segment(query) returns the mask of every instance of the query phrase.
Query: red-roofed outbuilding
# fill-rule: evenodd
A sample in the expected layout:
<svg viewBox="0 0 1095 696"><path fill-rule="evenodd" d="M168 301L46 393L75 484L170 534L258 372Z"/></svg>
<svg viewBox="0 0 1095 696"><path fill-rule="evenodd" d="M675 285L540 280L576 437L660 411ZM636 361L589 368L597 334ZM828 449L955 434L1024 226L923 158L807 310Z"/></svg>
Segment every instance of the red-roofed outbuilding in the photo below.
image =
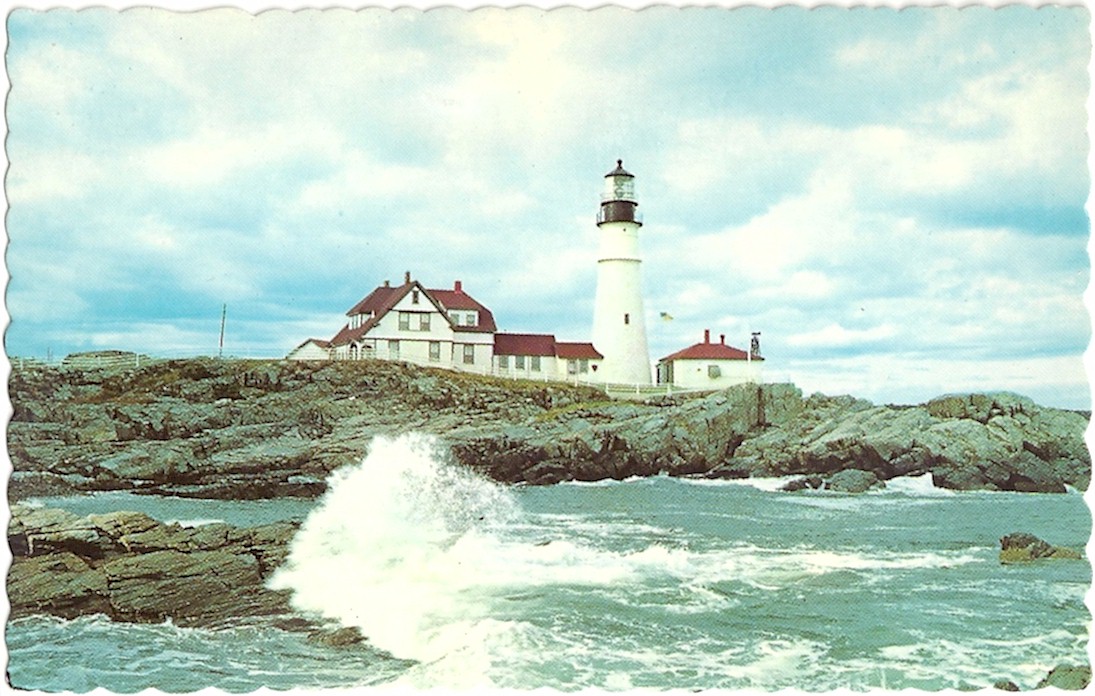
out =
<svg viewBox="0 0 1095 696"><path fill-rule="evenodd" d="M754 334L750 350L746 351L726 344L725 335L721 335L718 343L711 343L710 330L705 330L703 341L661 358L656 366L658 384L670 384L677 387L697 389L719 389L746 382L759 382L761 378L761 369L764 360L759 351L759 333Z"/></svg>

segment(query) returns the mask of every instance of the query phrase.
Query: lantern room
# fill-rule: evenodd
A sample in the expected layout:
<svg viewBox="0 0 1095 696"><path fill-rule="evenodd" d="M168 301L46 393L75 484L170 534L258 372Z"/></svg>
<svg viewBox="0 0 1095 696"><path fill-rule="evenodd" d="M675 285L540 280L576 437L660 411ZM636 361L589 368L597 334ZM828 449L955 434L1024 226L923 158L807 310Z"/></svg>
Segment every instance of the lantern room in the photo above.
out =
<svg viewBox="0 0 1095 696"><path fill-rule="evenodd" d="M638 205L635 195L634 176L622 167L622 160L617 160L617 168L605 175L605 185L601 198L601 205L597 220L598 225L609 222L629 222L641 225L641 218L637 213L636 209Z"/></svg>

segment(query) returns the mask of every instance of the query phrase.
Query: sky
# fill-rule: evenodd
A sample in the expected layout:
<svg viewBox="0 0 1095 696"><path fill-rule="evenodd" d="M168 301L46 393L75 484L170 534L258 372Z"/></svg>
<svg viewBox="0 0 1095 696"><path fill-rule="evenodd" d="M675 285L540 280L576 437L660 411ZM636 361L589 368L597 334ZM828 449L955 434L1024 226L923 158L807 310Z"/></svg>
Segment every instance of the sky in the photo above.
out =
<svg viewBox="0 0 1095 696"><path fill-rule="evenodd" d="M331 338L345 322L344 312L385 279L400 283L406 270L428 287L450 287L455 280L493 312L502 331L554 333L560 340L589 340L596 278L597 209L604 176L620 157L633 174L644 220L640 240L648 338L653 360L700 341L705 328L742 348L760 330L766 381L792 381L806 392L849 393L881 403L917 403L944 393L1010 389L1049 405L1087 409L1091 401L1082 358L1089 341L1088 171L1089 11L1084 7L852 9L662 8L644 9L299 11L16 10L7 15L7 271L7 355L55 359L78 350L122 349L162 356L216 355L222 307L227 306L225 354L278 358L309 337Z"/></svg>

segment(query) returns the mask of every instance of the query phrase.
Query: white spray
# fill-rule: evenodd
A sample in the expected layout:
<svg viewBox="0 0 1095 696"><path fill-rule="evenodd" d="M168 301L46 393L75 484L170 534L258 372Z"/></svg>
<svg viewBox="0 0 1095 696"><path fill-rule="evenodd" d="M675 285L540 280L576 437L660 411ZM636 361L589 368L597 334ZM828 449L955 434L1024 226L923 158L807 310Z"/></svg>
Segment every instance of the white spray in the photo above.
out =
<svg viewBox="0 0 1095 696"><path fill-rule="evenodd" d="M294 606L360 628L374 645L396 656L428 662L459 654L463 673L482 675L490 668L468 652L482 649L485 632L503 631L508 627L487 621L490 599L475 590L482 584L476 560L482 545L493 546L489 528L507 520L517 508L505 489L444 460L434 439L412 434L393 439L378 437L372 442L368 456L359 464L336 472L320 505L310 514L293 541L287 561L270 582L275 589L292 589Z"/></svg>

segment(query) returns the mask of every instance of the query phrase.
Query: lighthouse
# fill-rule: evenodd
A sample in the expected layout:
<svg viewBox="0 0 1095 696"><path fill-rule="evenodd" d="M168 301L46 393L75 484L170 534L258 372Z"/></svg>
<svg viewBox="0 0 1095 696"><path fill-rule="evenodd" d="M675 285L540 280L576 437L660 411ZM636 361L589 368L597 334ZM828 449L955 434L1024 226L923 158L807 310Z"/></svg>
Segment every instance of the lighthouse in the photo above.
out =
<svg viewBox="0 0 1095 696"><path fill-rule="evenodd" d="M599 254L592 337L594 346L605 357L596 378L601 383L651 384L651 374L642 298L638 234L642 223L636 209L638 205L635 195L634 176L623 168L621 160L617 160L617 167L606 175L597 222L599 233Z"/></svg>

